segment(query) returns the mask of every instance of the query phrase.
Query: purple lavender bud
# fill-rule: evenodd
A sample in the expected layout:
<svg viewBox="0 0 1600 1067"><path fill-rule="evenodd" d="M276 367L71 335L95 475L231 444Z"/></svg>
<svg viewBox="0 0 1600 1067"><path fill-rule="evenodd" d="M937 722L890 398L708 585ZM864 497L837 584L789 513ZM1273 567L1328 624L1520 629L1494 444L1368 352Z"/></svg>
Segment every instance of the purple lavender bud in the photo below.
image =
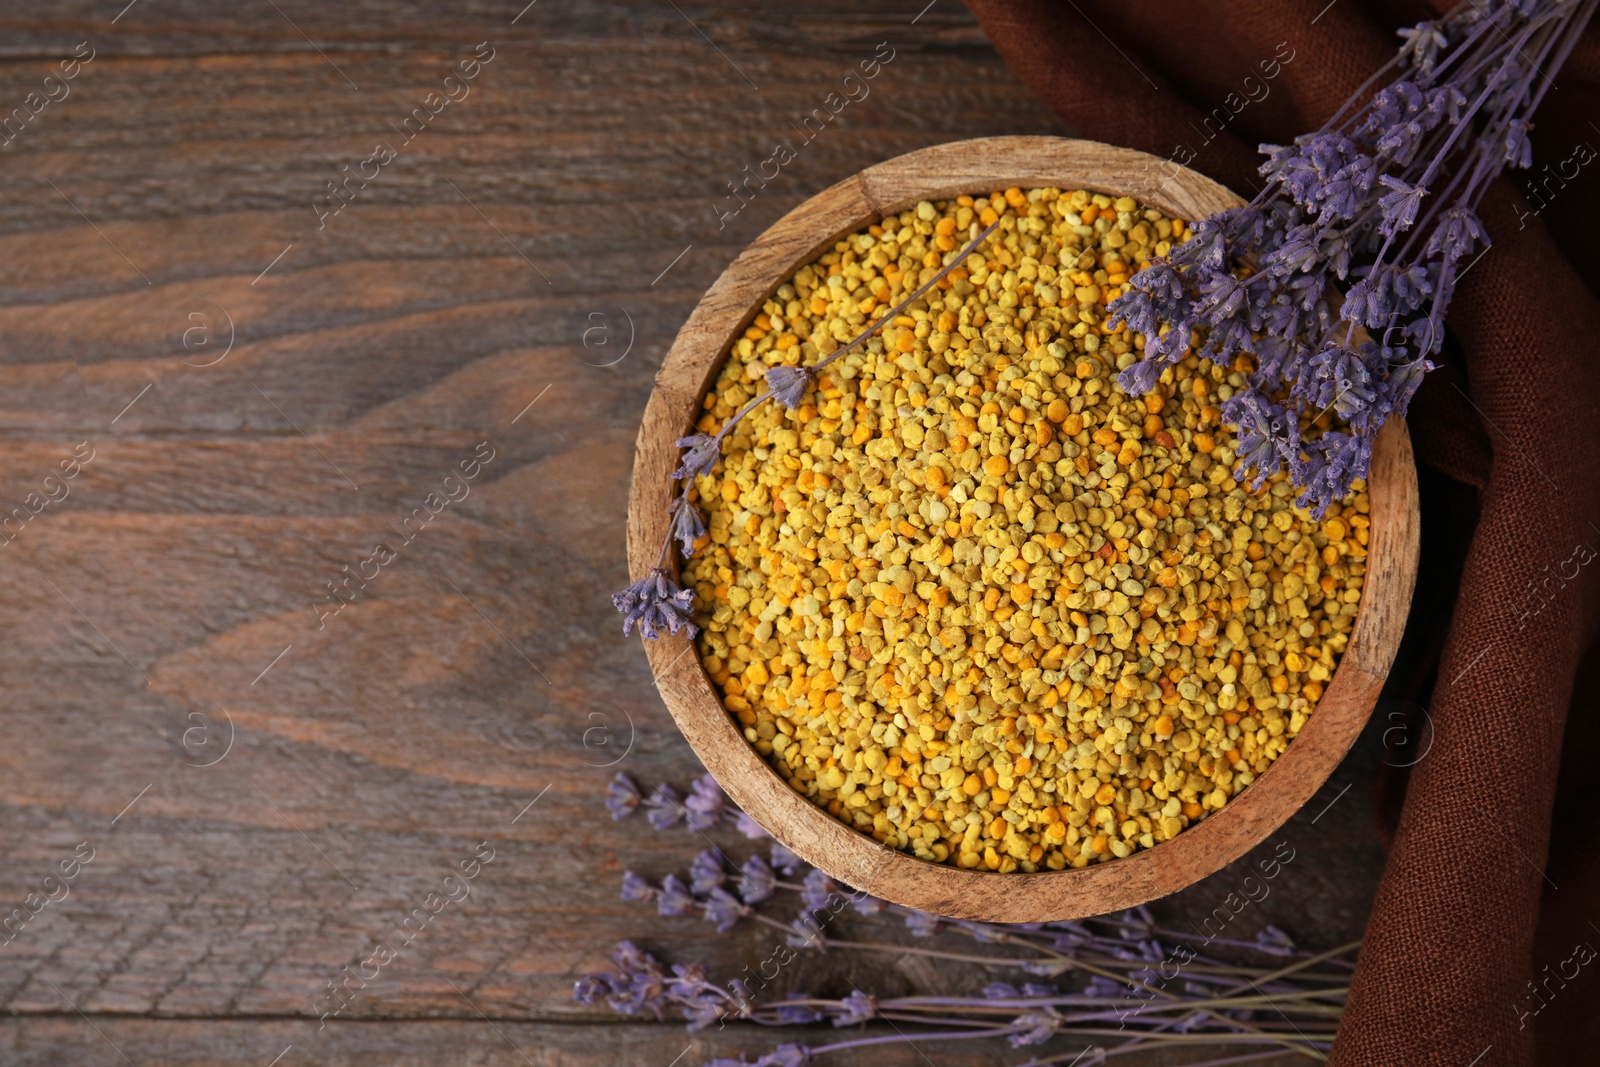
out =
<svg viewBox="0 0 1600 1067"><path fill-rule="evenodd" d="M1072 954L1089 942L1089 938L1077 933L1052 931L1049 935L1049 943L1060 953Z"/></svg>
<svg viewBox="0 0 1600 1067"><path fill-rule="evenodd" d="M1285 242L1262 259L1261 266L1263 272L1284 276L1314 269L1322 257L1317 228L1309 225L1299 227L1286 238Z"/></svg>
<svg viewBox="0 0 1600 1067"><path fill-rule="evenodd" d="M658 960L629 941L618 942L611 957L617 969L613 972L603 972L592 977L607 988L607 1003L612 1009L624 1014L635 1015L649 1012L659 1019L663 1017L666 1000L665 974ZM597 993L595 983L586 983L584 989L585 994Z"/></svg>
<svg viewBox="0 0 1600 1067"><path fill-rule="evenodd" d="M1531 167L1532 161L1532 145L1528 135L1533 123L1526 119L1519 117L1508 122L1504 140L1504 160L1508 166L1523 169Z"/></svg>
<svg viewBox="0 0 1600 1067"><path fill-rule="evenodd" d="M709 773L693 781L689 795L684 802L687 824L692 829L705 831L716 825L722 817L726 801L725 794Z"/></svg>
<svg viewBox="0 0 1600 1067"><path fill-rule="evenodd" d="M1407 413L1410 400L1418 389L1426 373L1434 368L1434 363L1424 358L1419 358L1400 365L1391 369L1386 384L1392 413L1403 416Z"/></svg>
<svg viewBox="0 0 1600 1067"><path fill-rule="evenodd" d="M1489 246L1488 234L1476 212L1469 206L1457 204L1440 211L1435 228L1424 247L1423 256L1428 257L1440 255L1453 260L1462 259L1478 250Z"/></svg>
<svg viewBox="0 0 1600 1067"><path fill-rule="evenodd" d="M745 837L752 840L758 840L768 836L764 829L744 812L739 811L736 818L736 829Z"/></svg>
<svg viewBox="0 0 1600 1067"><path fill-rule="evenodd" d="M619 771L608 783L606 787L605 805L614 820L620 820L633 812L640 804L641 798L637 785L630 776Z"/></svg>
<svg viewBox="0 0 1600 1067"><path fill-rule="evenodd" d="M1257 934L1254 943L1262 952L1275 956L1291 956L1297 951L1297 947L1289 936L1283 931L1275 926L1269 925Z"/></svg>
<svg viewBox="0 0 1600 1067"><path fill-rule="evenodd" d="M726 879L721 858L715 851L708 849L702 851L695 856L690 865L690 888L695 895L703 895L724 884Z"/></svg>
<svg viewBox="0 0 1600 1067"><path fill-rule="evenodd" d="M833 1017L833 1025L837 1027L866 1023L877 1016L877 999L855 988L840 1002L844 1012Z"/></svg>
<svg viewBox="0 0 1600 1067"><path fill-rule="evenodd" d="M641 949L628 939L617 943L612 954L612 958L619 968L626 972L643 970L660 969L660 964L651 954Z"/></svg>
<svg viewBox="0 0 1600 1067"><path fill-rule="evenodd" d="M726 1015L726 1007L720 998L710 995L688 998L679 1006L688 1023L687 1029L692 1032L704 1029L724 1019Z"/></svg>
<svg viewBox="0 0 1600 1067"><path fill-rule="evenodd" d="M805 864L801 858L780 842L774 841L770 850L771 866L786 876L791 877L798 873Z"/></svg>
<svg viewBox="0 0 1600 1067"><path fill-rule="evenodd" d="M766 373L767 384L774 397L788 409L793 410L801 406L815 384L815 374L811 368L799 366L778 366L769 368Z"/></svg>
<svg viewBox="0 0 1600 1067"><path fill-rule="evenodd" d="M1419 76L1426 76L1432 73L1440 53L1446 47L1447 39L1441 28L1442 23L1437 21L1423 21L1412 27L1403 28L1397 31L1403 42L1398 54L1403 66L1414 69Z"/></svg>
<svg viewBox="0 0 1600 1067"><path fill-rule="evenodd" d="M806 1067L812 1060L810 1049L806 1046L795 1044L785 1044L780 1046L773 1052L763 1056L757 1061L756 1067Z"/></svg>
<svg viewBox="0 0 1600 1067"><path fill-rule="evenodd" d="M588 1005L592 1005L606 993L608 988L607 984L597 975L586 975L575 981L573 994L576 1001Z"/></svg>
<svg viewBox="0 0 1600 1067"><path fill-rule="evenodd" d="M809 909L818 910L826 908L836 888L836 883L820 870L812 869L804 879L801 897L805 907Z"/></svg>
<svg viewBox="0 0 1600 1067"><path fill-rule="evenodd" d="M1168 258L1173 267L1202 267L1212 269L1222 269L1225 264L1225 248L1221 225L1213 218L1197 222L1192 235L1181 244L1173 248Z"/></svg>
<svg viewBox="0 0 1600 1067"><path fill-rule="evenodd" d="M1131 331L1138 334L1152 334L1158 331L1162 319L1158 316L1150 293L1138 287L1141 279L1152 267L1134 276L1134 286L1127 293L1112 300L1107 306L1108 320L1119 320L1126 324Z"/></svg>
<svg viewBox="0 0 1600 1067"><path fill-rule="evenodd" d="M1418 263L1384 272L1396 309L1403 314L1411 314L1418 310L1435 289L1434 270L1427 265Z"/></svg>
<svg viewBox="0 0 1600 1067"><path fill-rule="evenodd" d="M655 895L655 890L649 881L631 870L626 870L623 875L621 895L622 899L635 902L651 900Z"/></svg>
<svg viewBox="0 0 1600 1067"><path fill-rule="evenodd" d="M1008 935L1004 929L994 924L963 920L955 920L955 926L966 931L979 943L1002 943L1007 939Z"/></svg>
<svg viewBox="0 0 1600 1067"><path fill-rule="evenodd" d="M691 480L697 477L710 474L721 458L721 439L704 433L696 433L680 439L676 443L683 451L679 468L673 472L672 478Z"/></svg>
<svg viewBox="0 0 1600 1067"><path fill-rule="evenodd" d="M679 916L687 914L694 908L695 902L686 885L675 874L669 874L663 880L657 897L658 913L663 916Z"/></svg>
<svg viewBox="0 0 1600 1067"><path fill-rule="evenodd" d="M937 933L941 927L938 917L919 910L912 910L905 917L905 924L912 934L919 937L930 937Z"/></svg>
<svg viewBox="0 0 1600 1067"><path fill-rule="evenodd" d="M1258 488L1269 477L1289 464L1299 452L1298 430L1284 408L1271 403L1253 389L1236 392L1224 405L1224 417L1239 428L1238 466L1237 475L1242 479L1252 468L1256 475L1251 489Z"/></svg>
<svg viewBox="0 0 1600 1067"><path fill-rule="evenodd" d="M770 898L775 891L775 877L771 868L760 855L751 855L741 867L741 875L738 887L740 896L746 904L752 905Z"/></svg>
<svg viewBox="0 0 1600 1067"><path fill-rule="evenodd" d="M690 620L693 600L693 591L679 587L662 568L657 568L612 597L614 605L624 616L624 636L637 624L643 637L657 640L661 627L676 635L682 629L692 638L699 630Z"/></svg>
<svg viewBox="0 0 1600 1067"><path fill-rule="evenodd" d="M1200 284L1200 298L1196 303L1196 311L1203 317L1211 321L1216 321L1230 317L1243 308L1247 297L1246 284L1230 274L1222 273L1205 277Z"/></svg>
<svg viewBox="0 0 1600 1067"><path fill-rule="evenodd" d="M1344 495L1352 479L1366 476L1370 453L1370 440L1337 431L1328 431L1319 438L1302 445L1306 457L1295 461L1293 473L1297 484L1305 488L1296 505L1310 510L1319 521L1329 505Z"/></svg>
<svg viewBox="0 0 1600 1067"><path fill-rule="evenodd" d="M810 1005L798 1004L790 1004L780 1001L774 1005L780 1022L789 1025L803 1025L815 1022L823 1018L822 1014ZM790 995L794 999L810 999L808 994L798 992Z"/></svg>
<svg viewBox="0 0 1600 1067"><path fill-rule="evenodd" d="M996 981L986 984L982 989L982 996L987 999L994 1000L1010 1000L1019 999L1021 994L1017 987L1005 982Z"/></svg>
<svg viewBox="0 0 1600 1067"><path fill-rule="evenodd" d="M1021 1032L1012 1034L1008 1039L1013 1047L1041 1044L1049 1040L1060 1030L1064 1020L1053 1008L1047 1007L1039 1011L1025 1013L1014 1019L1011 1026L1022 1027Z"/></svg>
<svg viewBox="0 0 1600 1067"><path fill-rule="evenodd" d="M703 516L696 504L688 500L687 489L674 498L670 511L670 538L678 542L682 556L686 558L692 556L695 550L695 542L706 535L707 529Z"/></svg>
<svg viewBox="0 0 1600 1067"><path fill-rule="evenodd" d="M702 963L672 965L673 979L668 989L675 995L682 997L696 997L711 988L707 980L707 970Z"/></svg>
<svg viewBox="0 0 1600 1067"><path fill-rule="evenodd" d="M1187 318L1172 323L1170 328L1156 336L1146 336L1145 357L1147 361L1154 360L1163 366L1175 364L1181 359L1190 346L1193 332L1201 323L1198 318Z"/></svg>
<svg viewBox="0 0 1600 1067"><path fill-rule="evenodd" d="M1118 376L1118 383L1126 394L1133 397L1141 397L1155 390L1161 375L1166 368L1160 361L1152 359L1144 359L1120 372Z"/></svg>
<svg viewBox="0 0 1600 1067"><path fill-rule="evenodd" d="M684 815L681 799L673 788L665 783L661 783L644 802L648 820L654 829L663 830L679 821Z"/></svg>
<svg viewBox="0 0 1600 1067"><path fill-rule="evenodd" d="M1334 408L1344 418L1372 401L1376 395L1373 385L1373 377L1362 355L1336 343L1329 343L1311 357L1296 384L1294 393L1314 409Z"/></svg>
<svg viewBox="0 0 1600 1067"><path fill-rule="evenodd" d="M786 937L786 943L792 947L802 949L822 948L826 945L821 926L809 911L793 919L790 924L791 932Z"/></svg>
<svg viewBox="0 0 1600 1067"><path fill-rule="evenodd" d="M710 891L705 904L705 918L716 925L719 932L727 932L743 918L750 913L750 909L744 905L725 889L718 887Z"/></svg>
<svg viewBox="0 0 1600 1067"><path fill-rule="evenodd" d="M1353 150L1343 163L1326 177L1318 193L1317 221L1321 224L1354 219L1360 212L1362 205L1368 198L1379 175L1379 162L1369 155Z"/></svg>
<svg viewBox="0 0 1600 1067"><path fill-rule="evenodd" d="M1350 287L1341 306L1340 315L1344 321L1358 323L1371 329L1387 325L1393 312L1393 302L1388 300L1382 272L1378 271L1368 274Z"/></svg>
<svg viewBox="0 0 1600 1067"><path fill-rule="evenodd" d="M1387 174L1379 177L1379 182L1393 191L1379 198L1382 220L1379 225L1379 232L1387 237L1410 228L1414 222L1423 198L1429 190L1420 184L1414 185Z"/></svg>
<svg viewBox="0 0 1600 1067"><path fill-rule="evenodd" d="M859 893L852 902L855 911L861 914L868 915L879 914L888 909L888 903L880 899L864 893Z"/></svg>
<svg viewBox="0 0 1600 1067"><path fill-rule="evenodd" d="M1097 975L1090 978L1083 991L1085 995L1096 998L1113 999L1126 997L1133 987L1104 976Z"/></svg>

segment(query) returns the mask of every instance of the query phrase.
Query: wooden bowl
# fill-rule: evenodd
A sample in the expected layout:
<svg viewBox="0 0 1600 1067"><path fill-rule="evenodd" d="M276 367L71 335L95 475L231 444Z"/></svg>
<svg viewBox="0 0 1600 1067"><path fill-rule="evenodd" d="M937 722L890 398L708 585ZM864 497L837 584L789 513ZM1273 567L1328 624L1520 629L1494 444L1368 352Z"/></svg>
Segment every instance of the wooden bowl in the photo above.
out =
<svg viewBox="0 0 1600 1067"><path fill-rule="evenodd" d="M1417 485L1410 442L1401 418L1391 418L1375 441L1369 478L1371 532L1361 605L1350 641L1313 715L1270 768L1218 811L1168 841L1121 859L1055 872L998 874L925 861L886 846L840 822L796 791L754 750L723 706L690 641L682 635L644 642L659 692L701 761L736 804L800 857L843 883L890 901L949 917L1002 922L1064 921L1126 908L1180 890L1231 862L1267 838L1319 789L1359 734L1378 696L1399 642L1412 594L1418 555ZM868 168L807 200L773 225L732 263L698 303L663 362L641 426L629 504L628 551L631 576L637 580L654 566L667 531L667 513L678 449L732 345L779 286L841 238L919 202L1017 187L1083 189L1134 198L1171 216L1194 220L1242 202L1220 184L1154 156L1093 142L1045 137L998 137L957 142L920 150Z"/></svg>

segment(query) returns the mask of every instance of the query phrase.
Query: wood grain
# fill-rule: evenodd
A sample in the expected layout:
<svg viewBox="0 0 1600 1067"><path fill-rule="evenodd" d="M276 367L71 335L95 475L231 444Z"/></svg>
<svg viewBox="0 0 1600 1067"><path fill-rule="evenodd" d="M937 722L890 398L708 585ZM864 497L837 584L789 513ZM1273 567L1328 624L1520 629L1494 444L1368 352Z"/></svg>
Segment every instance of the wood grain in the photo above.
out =
<svg viewBox="0 0 1600 1067"><path fill-rule="evenodd" d="M1282 757L1222 809L1172 840L1124 859L1056 872L996 874L925 861L885 846L835 819L790 787L750 745L720 701L686 635L644 642L664 698L697 754L731 797L769 832L814 865L852 886L901 904L957 918L1010 922L1069 920L1126 908L1175 892L1222 868L1264 841L1317 791L1357 738L1378 698L1404 629L1416 573L1418 546L1416 474L1403 421L1394 418L1375 441L1370 482L1373 529L1361 606L1352 638L1317 710ZM1093 142L1037 137L982 138L924 149L870 167L799 205L751 244L705 294L667 355L641 426L630 502L629 562L636 579L654 567L668 528L668 506L678 451L673 442L687 432L732 343L778 286L839 238L918 202L1019 186L1090 190L1132 197L1189 221L1243 202L1213 181L1147 154Z"/></svg>
<svg viewBox="0 0 1600 1067"><path fill-rule="evenodd" d="M607 596L626 582L623 534L635 438L660 360L697 299L747 243L805 197L886 157L967 136L1068 131L1005 70L959 3L918 3L630 5L583 0L490 2L261 2L66 0L0 10L0 114L21 103L59 59L87 39L98 55L0 156L0 515L9 514L83 440L96 458L0 552L0 671L8 683L0 761L0 915L19 905L80 841L98 850L70 891L0 949L1 1063L123 1065L96 1027L139 1063L222 1063L279 1063L526 1063L503 1045L453 983L536 1063L668 1065L689 1041L678 1025L631 1025L570 1000L571 982L627 936L672 962L699 960L726 976L769 955L776 937L750 928L726 935L616 899L621 871L681 872L705 839L607 819L598 795L615 768L682 787L703 770L667 714L638 641L622 637ZM1303 854L1249 928L1273 922L1324 948L1359 935L1382 856L1363 823L1326 821L1294 831ZM312 999L484 839L498 850L467 901L451 908L327 1030L317 1032ZM319 232L310 201L481 40L498 49L466 100L451 105L351 206ZM713 209L734 179L884 39L899 50L872 87L723 229ZM323 630L313 608L344 565L357 566L483 440L498 450L467 498L446 508ZM976 992L985 974L832 954L796 961L785 981L817 992ZM227 357L181 344L196 311L219 342L233 323ZM1229 890L1225 875L1173 903L1173 914L1208 907ZM753 847L723 827L710 840L738 860ZM1327 792L1371 778L1368 755ZM679 1067L716 1053L705 1036ZM908 1052L877 1054L880 1064L923 1062ZM753 1053L781 1035L740 1038Z"/></svg>

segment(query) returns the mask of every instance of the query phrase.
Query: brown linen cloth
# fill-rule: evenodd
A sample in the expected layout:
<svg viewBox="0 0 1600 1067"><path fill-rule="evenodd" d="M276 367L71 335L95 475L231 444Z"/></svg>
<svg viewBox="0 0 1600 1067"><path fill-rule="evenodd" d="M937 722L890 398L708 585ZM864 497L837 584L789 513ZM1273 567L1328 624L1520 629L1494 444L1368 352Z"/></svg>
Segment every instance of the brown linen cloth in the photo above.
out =
<svg viewBox="0 0 1600 1067"><path fill-rule="evenodd" d="M1410 425L1420 461L1465 485L1476 506L1424 510L1421 524L1462 524L1466 560L1457 590L1435 589L1451 613L1411 619L1421 644L1438 647L1431 687L1432 748L1398 787L1382 789L1378 815L1390 852L1331 1063L1336 1067L1600 1063L1600 756L1600 648L1600 304L1595 240L1600 239L1600 161L1575 167L1576 146L1600 146L1600 36L1592 25L1537 115L1535 167L1496 182L1481 208L1495 245L1463 278L1447 320L1462 361L1432 374L1412 407ZM1255 147L1316 129L1395 52L1394 30L1444 9L1353 0L966 0L1003 57L1076 134L1173 158L1248 195L1260 187Z"/></svg>

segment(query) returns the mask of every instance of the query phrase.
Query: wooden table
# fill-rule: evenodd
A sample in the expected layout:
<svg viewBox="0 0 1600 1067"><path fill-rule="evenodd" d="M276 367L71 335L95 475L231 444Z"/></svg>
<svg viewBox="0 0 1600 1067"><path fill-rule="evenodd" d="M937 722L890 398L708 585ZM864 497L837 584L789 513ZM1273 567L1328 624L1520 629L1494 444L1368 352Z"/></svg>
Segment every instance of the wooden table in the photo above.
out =
<svg viewBox="0 0 1600 1067"><path fill-rule="evenodd" d="M623 638L607 595L624 583L623 517L634 436L656 365L695 299L743 245L803 197L870 162L944 140L992 134L1069 131L1010 75L957 0L805 6L627 5L557 0L424 4L62 0L0 12L0 119L16 107L0 157L0 516L0 657L9 685L0 810L0 915L20 906L64 860L93 853L65 889L0 945L0 1062L8 1064L692 1064L742 1048L754 1054L796 1034L700 1034L576 1005L570 986L621 937L728 976L771 950L771 930L715 936L701 920L661 918L616 896L621 871L681 871L703 841L606 818L600 792L615 769L684 787L700 771L655 694L637 638ZM1317 948L1358 936L1381 861L1366 818L1370 756L1349 760L1313 805L1285 835L1301 856L1249 924L1277 923ZM339 1017L320 1027L314 1003L478 846L494 857ZM973 989L986 979L899 956L864 962L837 953L792 965L794 988ZM883 41L894 50L865 99L851 104L745 203L729 192ZM1161 907L1173 917L1204 910L1232 890L1227 870ZM937 1048L938 1064L991 1063L998 1050ZM477 54L471 81L445 77ZM873 1064L925 1062L907 1049Z"/></svg>

